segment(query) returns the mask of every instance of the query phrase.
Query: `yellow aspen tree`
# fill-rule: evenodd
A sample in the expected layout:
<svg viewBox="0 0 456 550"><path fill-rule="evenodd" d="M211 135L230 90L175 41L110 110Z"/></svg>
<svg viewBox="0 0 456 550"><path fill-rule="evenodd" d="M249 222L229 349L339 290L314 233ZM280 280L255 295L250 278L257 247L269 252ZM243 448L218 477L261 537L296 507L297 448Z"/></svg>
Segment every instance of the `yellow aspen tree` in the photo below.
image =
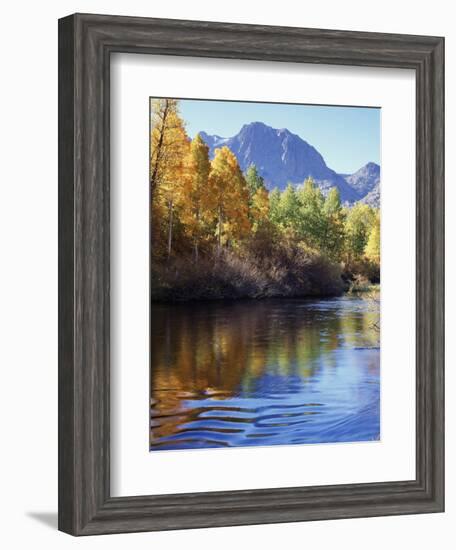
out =
<svg viewBox="0 0 456 550"><path fill-rule="evenodd" d="M184 177L184 163L189 149L189 141L184 128L184 123L179 114L178 101L171 99L158 99L151 102L151 140L150 163L150 197L152 204L151 212L165 212L167 229L166 247L168 259L171 256L175 208L180 204Z"/></svg>
<svg viewBox="0 0 456 550"><path fill-rule="evenodd" d="M184 182L185 160L188 153L189 144L188 139L183 128L173 130L174 136L175 154L169 158L169 163L162 181L160 185L159 194L166 207L167 215L167 256L169 260L171 255L175 212L184 202Z"/></svg>
<svg viewBox="0 0 456 550"><path fill-rule="evenodd" d="M259 187L254 193L251 201L252 203L250 212L253 222L253 230L256 231L269 219L269 194L267 190L263 187Z"/></svg>
<svg viewBox="0 0 456 550"><path fill-rule="evenodd" d="M190 144L189 150L186 161L183 194L183 205L182 220L188 233L192 240L195 260L197 263L199 255L199 245L203 234L211 204L211 200L209 194L208 182L210 169L209 148L198 133Z"/></svg>
<svg viewBox="0 0 456 550"><path fill-rule="evenodd" d="M381 213L377 212L370 232L365 251L365 255L369 260L378 265L380 265L380 214Z"/></svg>
<svg viewBox="0 0 456 550"><path fill-rule="evenodd" d="M209 177L209 189L212 205L217 223L217 252L220 253L222 245L232 239L240 239L250 231L250 224L248 212L249 195L244 177L235 156L227 146L216 149L214 158L211 164L211 169Z"/></svg>
<svg viewBox="0 0 456 550"><path fill-rule="evenodd" d="M183 122L179 115L178 106L178 101L173 99L151 99L150 107L151 115L150 163L150 190L151 202L153 199L157 188L164 177L169 163L176 154L178 145L175 141L175 131L183 128Z"/></svg>
<svg viewBox="0 0 456 550"><path fill-rule="evenodd" d="M249 218L249 203L250 197L247 183L235 155L228 149L230 153L227 160L233 175L232 180L231 198L228 221L229 223L229 231L227 231L227 240L233 239L238 240L242 239L249 235L251 228L251 224Z"/></svg>

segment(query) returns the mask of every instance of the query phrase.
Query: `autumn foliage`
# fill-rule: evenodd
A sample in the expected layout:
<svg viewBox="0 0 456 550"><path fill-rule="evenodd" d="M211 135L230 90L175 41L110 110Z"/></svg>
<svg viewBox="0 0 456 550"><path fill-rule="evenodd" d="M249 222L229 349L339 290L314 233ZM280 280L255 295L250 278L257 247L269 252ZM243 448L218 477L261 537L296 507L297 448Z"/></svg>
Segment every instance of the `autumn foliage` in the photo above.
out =
<svg viewBox="0 0 456 550"><path fill-rule="evenodd" d="M151 100L150 178L151 246L151 291L153 300L213 299L249 297L332 295L340 293L349 280L360 274L379 281L380 249L380 212L359 202L350 208L341 204L338 190L333 187L325 197L310 177L298 188L290 184L282 193L277 188L269 193L255 166L251 166L243 173L234 154L227 146L216 149L214 158L210 160L208 147L198 133L192 141L185 132L185 124L180 115L178 101L171 99Z"/></svg>

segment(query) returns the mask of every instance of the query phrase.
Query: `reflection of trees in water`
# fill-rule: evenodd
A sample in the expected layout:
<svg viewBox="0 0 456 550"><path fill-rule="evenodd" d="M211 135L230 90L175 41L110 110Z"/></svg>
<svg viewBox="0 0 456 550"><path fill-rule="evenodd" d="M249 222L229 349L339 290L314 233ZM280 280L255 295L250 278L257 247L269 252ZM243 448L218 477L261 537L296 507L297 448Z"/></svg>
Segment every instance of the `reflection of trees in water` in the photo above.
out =
<svg viewBox="0 0 456 550"><path fill-rule="evenodd" d="M315 374L316 369L336 366L336 355L332 352L341 346L356 347L378 346L378 334L372 327L379 312L359 298L353 308L351 302L312 302L280 301L242 302L227 304L153 305L151 321L151 395L154 406L154 416L178 414L184 407L183 400L210 397L220 399L254 391L264 375L273 376L285 381L297 376L303 383ZM168 419L167 425L158 429L154 436L159 437L172 430ZM171 424L179 424L178 416Z"/></svg>

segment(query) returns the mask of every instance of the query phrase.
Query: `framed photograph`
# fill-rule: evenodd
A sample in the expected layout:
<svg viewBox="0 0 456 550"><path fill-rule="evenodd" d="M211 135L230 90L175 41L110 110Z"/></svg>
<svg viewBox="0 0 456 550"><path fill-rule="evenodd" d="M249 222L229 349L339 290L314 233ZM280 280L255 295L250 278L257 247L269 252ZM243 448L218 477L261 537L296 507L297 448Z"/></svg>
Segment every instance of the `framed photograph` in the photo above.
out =
<svg viewBox="0 0 456 550"><path fill-rule="evenodd" d="M59 20L59 529L73 535L83 535L437 512L444 511L444 39L433 37L78 14Z"/></svg>

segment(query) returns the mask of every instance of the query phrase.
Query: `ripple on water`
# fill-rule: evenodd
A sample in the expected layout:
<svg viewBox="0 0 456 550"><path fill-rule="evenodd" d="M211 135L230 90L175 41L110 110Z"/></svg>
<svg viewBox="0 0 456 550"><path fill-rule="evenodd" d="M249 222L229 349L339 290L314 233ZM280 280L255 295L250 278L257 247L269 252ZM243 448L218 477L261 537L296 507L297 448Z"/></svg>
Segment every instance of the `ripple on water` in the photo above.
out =
<svg viewBox="0 0 456 550"><path fill-rule="evenodd" d="M370 330L372 312L360 297L345 297L340 299L262 302L241 304L170 307L164 306L157 310L154 319L157 329L152 336L153 364L164 365L151 373L152 387L161 388L151 393L150 410L150 450L169 450L266 445L378 440L380 432L380 350Z"/></svg>

